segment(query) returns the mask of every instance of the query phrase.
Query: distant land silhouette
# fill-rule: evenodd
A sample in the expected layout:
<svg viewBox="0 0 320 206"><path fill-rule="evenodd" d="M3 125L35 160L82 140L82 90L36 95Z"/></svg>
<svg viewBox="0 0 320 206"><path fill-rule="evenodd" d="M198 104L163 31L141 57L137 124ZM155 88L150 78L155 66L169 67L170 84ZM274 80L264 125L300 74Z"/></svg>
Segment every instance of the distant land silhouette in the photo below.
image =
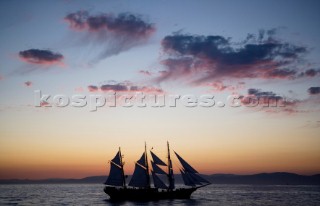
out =
<svg viewBox="0 0 320 206"><path fill-rule="evenodd" d="M221 174L203 175L206 178L213 184L244 184L267 185L320 185L320 174L313 175L309 176L296 174L292 173L282 172L278 172L274 173L262 173L250 175ZM106 180L108 176L91 176L80 179L71 179L55 178L38 180L22 179L16 179L0 180L0 184L103 184ZM177 174L175 178L177 184L182 184L182 180L181 175ZM132 178L129 175L128 179Z"/></svg>

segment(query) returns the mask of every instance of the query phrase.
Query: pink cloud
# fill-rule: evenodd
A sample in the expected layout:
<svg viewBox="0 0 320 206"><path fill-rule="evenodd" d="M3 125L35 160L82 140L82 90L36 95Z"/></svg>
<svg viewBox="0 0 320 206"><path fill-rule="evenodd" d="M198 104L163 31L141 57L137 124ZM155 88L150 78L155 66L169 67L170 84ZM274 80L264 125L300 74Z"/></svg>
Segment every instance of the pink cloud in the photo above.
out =
<svg viewBox="0 0 320 206"><path fill-rule="evenodd" d="M19 56L22 61L32 64L48 66L54 65L65 66L63 62L63 55L59 53L55 53L49 50L31 49L23 51L21 51L19 52Z"/></svg>
<svg viewBox="0 0 320 206"><path fill-rule="evenodd" d="M244 88L244 82L239 82L235 85L227 85L221 81L217 80L218 81L209 82L200 84L199 86L203 86L208 87L214 91L216 92L229 91L236 91Z"/></svg>
<svg viewBox="0 0 320 206"><path fill-rule="evenodd" d="M244 41L240 42L231 42L231 38L217 35L206 36L196 35L185 35L178 33L167 36L162 40L162 47L165 57L161 62L163 67L155 81L159 82L177 80L184 80L194 85L220 80L229 79L294 79L300 77L299 62L307 52L307 48L303 46L298 46L275 38L276 30L268 31L262 30L259 34L259 38L252 35ZM305 72L304 76L315 76L318 71L309 69Z"/></svg>
<svg viewBox="0 0 320 206"><path fill-rule="evenodd" d="M84 89L82 87L78 87L74 89L76 90L74 91L79 92L84 92Z"/></svg>
<svg viewBox="0 0 320 206"><path fill-rule="evenodd" d="M96 92L100 89L98 87L93 85L89 85L88 88L89 92Z"/></svg>
<svg viewBox="0 0 320 206"><path fill-rule="evenodd" d="M70 29L79 33L84 34L83 38L80 43L86 44L90 44L94 43L98 46L102 46L96 61L115 55L139 45L145 44L150 37L154 34L156 30L154 24L150 23L139 15L128 13L123 13L116 15L109 13L104 13L96 15L90 15L88 11L78 11L67 15L64 19L69 25ZM80 34L77 35L81 38Z"/></svg>
<svg viewBox="0 0 320 206"><path fill-rule="evenodd" d="M85 30L92 32L108 31L122 36L127 36L131 38L145 38L150 36L155 30L153 25L143 20L140 16L128 13L122 13L116 16L110 13L109 14L89 15L89 12L85 11L79 11L77 12L68 14L64 19L69 23L70 28L76 30L80 31Z"/></svg>
<svg viewBox="0 0 320 206"><path fill-rule="evenodd" d="M245 106L248 110L255 111L261 111L270 114L290 114L288 115L303 113L311 112L314 110L306 109L303 107L313 102L308 99L302 100L294 99L290 99L280 95L275 94L274 92L268 91L264 91L257 89L249 89L247 95L241 96L240 101L241 99L241 104Z"/></svg>
<svg viewBox="0 0 320 206"><path fill-rule="evenodd" d="M45 107L50 105L48 102L44 101L43 100L40 104L41 107Z"/></svg>

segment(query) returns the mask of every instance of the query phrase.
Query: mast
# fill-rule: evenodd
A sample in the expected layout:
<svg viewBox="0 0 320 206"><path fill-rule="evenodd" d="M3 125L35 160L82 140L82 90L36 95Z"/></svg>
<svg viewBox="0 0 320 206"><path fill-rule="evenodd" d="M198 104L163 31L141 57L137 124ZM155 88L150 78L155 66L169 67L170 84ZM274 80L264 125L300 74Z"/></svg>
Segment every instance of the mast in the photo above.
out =
<svg viewBox="0 0 320 206"><path fill-rule="evenodd" d="M120 162L121 169L123 182L123 187L126 188L126 182L124 172L124 164L122 160L121 148L119 147Z"/></svg>
<svg viewBox="0 0 320 206"><path fill-rule="evenodd" d="M147 154L147 150L146 141L145 143L145 162L146 168L147 182L147 187L149 187L150 189L151 185L150 187L150 182L149 167Z"/></svg>
<svg viewBox="0 0 320 206"><path fill-rule="evenodd" d="M168 157L168 174L169 188L170 190L174 189L174 183L173 174L172 163L171 159L170 154L169 142L167 141Z"/></svg>

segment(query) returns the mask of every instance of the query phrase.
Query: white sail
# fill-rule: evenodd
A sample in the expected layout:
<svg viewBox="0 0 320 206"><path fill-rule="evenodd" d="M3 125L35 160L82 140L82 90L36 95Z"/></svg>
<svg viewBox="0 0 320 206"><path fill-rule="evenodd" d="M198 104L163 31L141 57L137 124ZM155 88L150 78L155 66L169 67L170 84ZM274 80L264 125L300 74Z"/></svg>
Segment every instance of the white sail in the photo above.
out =
<svg viewBox="0 0 320 206"><path fill-rule="evenodd" d="M152 175L153 179L154 187L164 189L168 189L168 188L158 176L152 171Z"/></svg>
<svg viewBox="0 0 320 206"><path fill-rule="evenodd" d="M151 151L150 151L152 158L155 164L163 166L167 166L162 160Z"/></svg>
<svg viewBox="0 0 320 206"><path fill-rule="evenodd" d="M136 163L135 165L135 169L131 179L128 185L134 187L147 187L148 185L148 176L146 172L146 169L141 166L140 165Z"/></svg>
<svg viewBox="0 0 320 206"><path fill-rule="evenodd" d="M152 161L151 160L152 169L153 167L153 172L159 174L168 174L165 172L158 166Z"/></svg>
<svg viewBox="0 0 320 206"><path fill-rule="evenodd" d="M199 173L190 165L180 156L175 152L175 153L181 164L184 169L184 171L191 173Z"/></svg>
<svg viewBox="0 0 320 206"><path fill-rule="evenodd" d="M108 178L105 183L106 185L119 186L123 186L124 182L124 179L122 171L121 160L121 155L120 150L116 155L110 162L110 170Z"/></svg>

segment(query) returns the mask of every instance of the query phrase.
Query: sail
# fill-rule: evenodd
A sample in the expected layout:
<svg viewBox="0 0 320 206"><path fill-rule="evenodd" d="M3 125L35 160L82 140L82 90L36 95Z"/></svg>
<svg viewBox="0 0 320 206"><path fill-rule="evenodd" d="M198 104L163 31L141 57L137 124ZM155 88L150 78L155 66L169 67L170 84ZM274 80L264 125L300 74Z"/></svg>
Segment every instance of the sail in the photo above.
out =
<svg viewBox="0 0 320 206"><path fill-rule="evenodd" d="M193 173L199 173L191 166L180 156L175 152L175 153L181 164L186 172Z"/></svg>
<svg viewBox="0 0 320 206"><path fill-rule="evenodd" d="M188 178L192 181L193 184L199 185L203 185L203 183L197 179L194 175L196 173L193 173L185 172L185 175L189 177Z"/></svg>
<svg viewBox="0 0 320 206"><path fill-rule="evenodd" d="M180 170L183 180L185 185L194 187L195 186L196 186L192 179L191 179L189 175L182 170Z"/></svg>
<svg viewBox="0 0 320 206"><path fill-rule="evenodd" d="M111 161L112 162L119 166L121 165L121 154L119 150L115 156Z"/></svg>
<svg viewBox="0 0 320 206"><path fill-rule="evenodd" d="M153 172L159 174L166 174L166 172L165 172L158 166L152 161L151 160L152 169L153 167Z"/></svg>
<svg viewBox="0 0 320 206"><path fill-rule="evenodd" d="M156 173L152 171L152 175L153 179L154 187L164 189L168 189L168 188L163 181L155 174Z"/></svg>
<svg viewBox="0 0 320 206"><path fill-rule="evenodd" d="M145 151L137 162L137 164L138 162L141 166L146 167L146 160Z"/></svg>
<svg viewBox="0 0 320 206"><path fill-rule="evenodd" d="M105 183L107 185L119 186L123 186L123 178L121 169L115 165L111 163L110 172L108 178Z"/></svg>
<svg viewBox="0 0 320 206"><path fill-rule="evenodd" d="M108 178L105 183L107 185L119 186L123 186L124 182L121 164L121 155L120 150L112 160L111 159L110 166L110 170Z"/></svg>
<svg viewBox="0 0 320 206"><path fill-rule="evenodd" d="M167 166L162 160L151 151L150 151L152 158L155 164L163 166Z"/></svg>
<svg viewBox="0 0 320 206"><path fill-rule="evenodd" d="M148 176L146 172L146 169L141 166L140 165L136 163L135 165L135 169L131 179L129 183L129 186L138 187L147 187L148 185Z"/></svg>
<svg viewBox="0 0 320 206"><path fill-rule="evenodd" d="M193 179L197 182L201 184L201 183L205 183L210 184L210 182L202 177L194 173L188 173L191 178Z"/></svg>

